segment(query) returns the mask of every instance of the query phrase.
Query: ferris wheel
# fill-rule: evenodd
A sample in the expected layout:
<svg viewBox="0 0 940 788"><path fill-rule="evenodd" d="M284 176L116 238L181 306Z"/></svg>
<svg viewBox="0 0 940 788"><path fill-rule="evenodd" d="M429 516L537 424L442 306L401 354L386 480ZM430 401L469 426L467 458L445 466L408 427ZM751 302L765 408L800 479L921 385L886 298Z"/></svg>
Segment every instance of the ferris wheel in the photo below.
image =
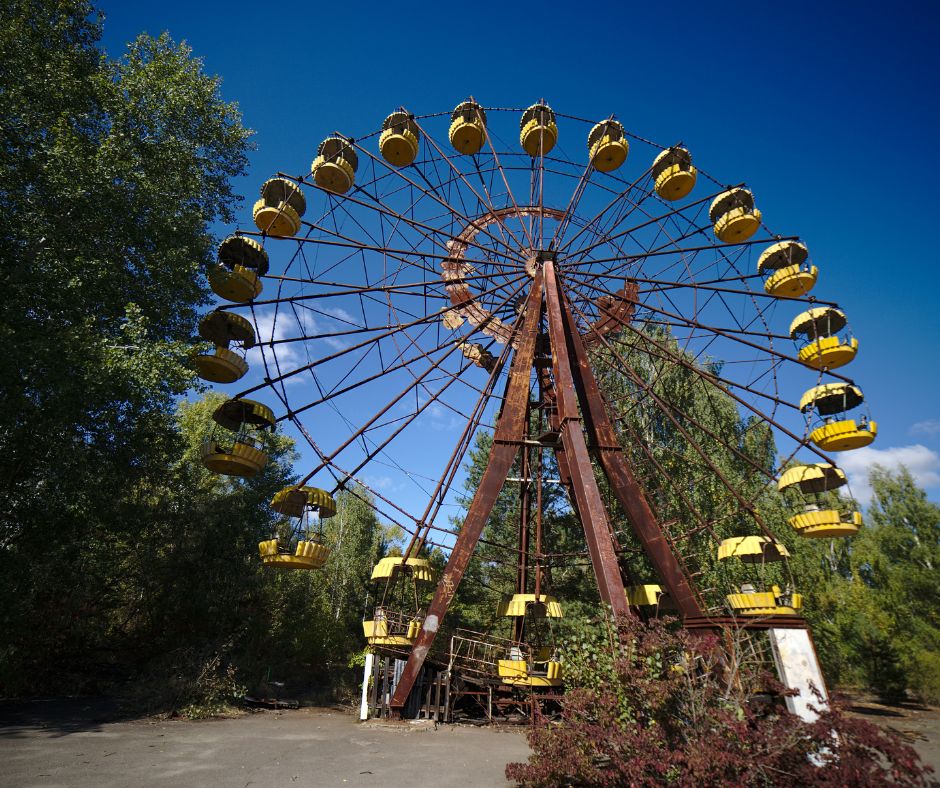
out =
<svg viewBox="0 0 940 788"><path fill-rule="evenodd" d="M264 468L264 431L289 423L309 448L301 482L279 494L272 508L295 522L292 538L262 542L261 558L274 567L317 569L329 560L320 520L335 514L337 492L360 496L409 536L402 557L372 576L382 583L432 581L421 549L438 544L451 554L428 609L397 617L387 611L365 628L370 644L403 646L409 655L404 684L420 669L501 488L516 467L521 520L518 543L502 546L518 580L502 612L512 620L512 643L522 641L527 614L555 615L542 567L556 560L540 516L547 468L557 472L571 508L584 526L586 551L604 601L623 614L674 610L688 626L711 626L731 618L777 623L799 619L802 600L786 568L787 540L764 514L769 489L786 495L789 528L802 537L841 537L857 533L862 517L831 494L848 480L828 454L865 446L876 437L877 423L854 409L865 406L862 392L844 372L859 350L842 309L815 296L820 272L800 238L770 231L750 189L709 176L683 143L658 144L629 132L616 118L586 119L558 113L542 101L523 109L484 107L471 97L450 111L418 115L399 107L370 133L329 135L316 147L311 165L267 179L252 212L254 225L223 240L209 285L226 304L202 319L199 335L214 347L194 358L201 377L230 387L231 398L219 408L202 460L213 471L249 478ZM450 519L463 464L480 430L494 434L487 468L460 529ZM512 682L536 684L539 659L529 656L498 666ZM545 657L541 668L560 683L560 668Z"/></svg>

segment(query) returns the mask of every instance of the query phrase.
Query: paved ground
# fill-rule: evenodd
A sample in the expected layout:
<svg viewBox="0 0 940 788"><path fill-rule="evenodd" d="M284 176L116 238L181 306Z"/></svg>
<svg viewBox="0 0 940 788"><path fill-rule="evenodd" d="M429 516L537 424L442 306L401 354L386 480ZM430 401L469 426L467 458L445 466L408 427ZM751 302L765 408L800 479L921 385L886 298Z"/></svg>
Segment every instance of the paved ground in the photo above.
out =
<svg viewBox="0 0 940 788"><path fill-rule="evenodd" d="M507 786L503 771L507 762L527 759L528 749L523 733L519 729L506 730L404 723L400 728L360 723L351 715L323 709L257 713L238 718L195 722L179 720L115 720L117 709L107 704L78 701L0 704L0 785L31 786L195 786Z"/></svg>
<svg viewBox="0 0 940 788"><path fill-rule="evenodd" d="M932 777L935 781L940 779L940 707L927 707L913 703L885 704L870 696L855 696L846 699L846 704L850 713L891 730L898 734L917 751L924 763L932 767L936 773Z"/></svg>
<svg viewBox="0 0 940 788"><path fill-rule="evenodd" d="M97 788L112 786L364 786L506 786L504 764L529 757L523 730L445 726L435 729L432 723L389 725L373 723L361 724L350 714L322 709L254 713L237 718L196 722L180 720L122 719L117 702L77 700L0 703L0 786L87 786ZM885 705L870 698L856 697L849 700L851 712L899 732L940 775L940 710L911 704Z"/></svg>

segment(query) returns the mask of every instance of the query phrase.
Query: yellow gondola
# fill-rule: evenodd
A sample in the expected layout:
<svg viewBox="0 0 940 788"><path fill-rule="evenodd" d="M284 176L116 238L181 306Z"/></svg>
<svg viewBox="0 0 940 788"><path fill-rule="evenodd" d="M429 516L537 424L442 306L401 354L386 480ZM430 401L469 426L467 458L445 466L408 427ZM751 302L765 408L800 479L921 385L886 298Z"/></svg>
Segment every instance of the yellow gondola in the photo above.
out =
<svg viewBox="0 0 940 788"><path fill-rule="evenodd" d="M805 245L797 241L788 240L776 243L765 249L759 257L757 269L759 274L763 276L769 274L764 285L765 292L776 297L801 297L810 292L816 284L818 277L818 268L814 265L807 265L808 250Z"/></svg>
<svg viewBox="0 0 940 788"><path fill-rule="evenodd" d="M557 618L564 617L561 606L554 596L543 594L539 595L515 593L511 598L501 601L496 615L514 617L530 614L540 617Z"/></svg>
<svg viewBox="0 0 940 788"><path fill-rule="evenodd" d="M745 563L756 564L779 561L790 556L789 552L785 546L766 537L753 535L727 538L720 543L717 556L720 561L735 558Z"/></svg>
<svg viewBox="0 0 940 788"><path fill-rule="evenodd" d="M742 615L795 615L802 606L802 599L799 594L784 592L775 584L769 592L758 591L750 582L741 586L741 591L726 596L727 603L732 612ZM789 553L786 547L767 537L752 535L724 539L719 546L717 556L720 562L735 558L743 563L763 566L765 563L781 561L789 557Z"/></svg>
<svg viewBox="0 0 940 788"><path fill-rule="evenodd" d="M231 236L221 243L218 250L218 263L209 269L208 278L210 286L214 293L225 300L238 303L243 303L257 297L262 291L261 277L268 272L268 255L262 246L252 239L242 236Z"/></svg>
<svg viewBox="0 0 940 788"><path fill-rule="evenodd" d="M323 568L331 551L323 542L319 532L322 521L335 515L337 509L335 500L327 491L309 486L286 487L276 493L270 505L275 512L300 521L293 531L297 538L294 546L292 537L284 546L277 537L260 542L258 546L260 557L264 566L273 568L309 570Z"/></svg>
<svg viewBox="0 0 940 788"><path fill-rule="evenodd" d="M779 586L773 585L770 592L747 591L727 595L727 602L732 611L740 615L753 616L784 615L798 615L802 607L802 595L798 593L790 593L782 591Z"/></svg>
<svg viewBox="0 0 940 788"><path fill-rule="evenodd" d="M684 147L677 146L663 151L657 156L653 163L651 173L657 194L664 199L674 201L686 197L694 187L697 179L697 170L692 164L691 153Z"/></svg>
<svg viewBox="0 0 940 788"><path fill-rule="evenodd" d="M625 137L623 126L618 121L611 119L597 124L590 130L587 141L590 161L596 170L603 172L610 172L620 167L627 158L629 151L629 144Z"/></svg>
<svg viewBox="0 0 940 788"><path fill-rule="evenodd" d="M555 113L549 106L543 103L539 103L531 106L523 112L520 122L520 144L527 154L533 158L546 155L554 148L558 138L558 130L555 121Z"/></svg>
<svg viewBox="0 0 940 788"><path fill-rule="evenodd" d="M212 415L217 426L204 442L202 448L202 462L209 470L220 474L247 477L253 477L265 467L268 459L263 449L263 442L258 435L262 430L274 428L276 422L272 410L261 403L246 399L232 399L221 404Z"/></svg>
<svg viewBox="0 0 940 788"><path fill-rule="evenodd" d="M215 345L213 352L196 355L193 359L193 364L200 378L213 382L225 384L235 382L246 374L249 365L244 357L244 351L255 344L256 338L252 324L242 316L224 311L214 311L203 317L199 325L199 333L202 339ZM233 343L238 347L238 352L230 348Z"/></svg>
<svg viewBox="0 0 940 788"><path fill-rule="evenodd" d="M804 364L814 369L835 369L846 365L856 358L858 350L858 341L850 335L847 329L847 318L842 311L834 307L825 306L813 308L797 315L791 323L789 331L791 338L805 337L805 342L798 351L798 358Z"/></svg>
<svg viewBox="0 0 940 788"><path fill-rule="evenodd" d="M486 140L486 114L482 107L471 98L457 106L452 113L449 134L450 143L459 153L467 155L475 155L481 150Z"/></svg>
<svg viewBox="0 0 940 788"><path fill-rule="evenodd" d="M562 665L551 646L531 645L524 643L517 643L510 646L507 658L497 659L497 674L504 683L513 686L539 687L560 686L563 682ZM518 593L500 603L498 615L506 617L521 618L529 621L563 617L561 606L555 598L549 595L522 594Z"/></svg>
<svg viewBox="0 0 940 788"><path fill-rule="evenodd" d="M787 522L803 537L812 538L836 538L856 535L863 524L862 514L857 511L841 511L833 509L822 509L812 504L808 504L806 510L790 517Z"/></svg>
<svg viewBox="0 0 940 788"><path fill-rule="evenodd" d="M812 411L824 419L824 423L813 430L809 439L823 451L844 451L863 447L869 445L877 435L877 423L864 417L860 420L835 417L861 405L864 399L862 392L856 386L845 383L831 383L815 387L806 392L801 399L800 410L805 413Z"/></svg>
<svg viewBox="0 0 940 788"><path fill-rule="evenodd" d="M358 156L350 142L338 136L330 136L323 140L318 147L317 156L311 164L311 172L315 182L322 189L337 194L344 194L353 186L358 165Z"/></svg>
<svg viewBox="0 0 940 788"><path fill-rule="evenodd" d="M734 188L720 194L710 205L709 216L714 225L714 235L724 243L736 243L745 241L752 237L760 226L762 213L755 207L753 195L747 188Z"/></svg>
<svg viewBox="0 0 940 788"><path fill-rule="evenodd" d="M421 135L418 127L412 116L403 109L389 115L382 124L383 130L379 138L379 147L381 154L386 161L397 167L407 166L413 163L418 154Z"/></svg>
<svg viewBox="0 0 940 788"><path fill-rule="evenodd" d="M260 232L277 237L288 237L297 235L301 225L301 218L305 212L306 204L303 193L298 185L284 178L273 178L262 184L261 197L253 206L253 219Z"/></svg>
<svg viewBox="0 0 940 788"><path fill-rule="evenodd" d="M845 485L847 481L845 473L836 466L826 463L820 463L812 465L801 465L790 468L782 474L777 484L778 491L782 492L789 489L795 489L804 495L817 494L833 491Z"/></svg>
<svg viewBox="0 0 940 788"><path fill-rule="evenodd" d="M364 636L370 646L397 649L407 649L413 645L419 633L425 616L419 602L419 584L434 582L434 574L428 559L416 557L386 556L379 561L373 569L371 579L374 583L384 581L384 587L379 604L374 608L371 619L364 619L362 623ZM407 604L412 607L411 613L401 609Z"/></svg>
<svg viewBox="0 0 940 788"><path fill-rule="evenodd" d="M640 585L630 586L626 588L627 601L631 605L638 607L651 607L673 609L674 605L671 601L668 593L659 584L646 584Z"/></svg>
<svg viewBox="0 0 940 788"><path fill-rule="evenodd" d="M432 582L434 578L434 573L427 558L408 557L402 565L402 556L388 556L379 560L371 574L371 581L392 579L398 571L412 576L417 582Z"/></svg>

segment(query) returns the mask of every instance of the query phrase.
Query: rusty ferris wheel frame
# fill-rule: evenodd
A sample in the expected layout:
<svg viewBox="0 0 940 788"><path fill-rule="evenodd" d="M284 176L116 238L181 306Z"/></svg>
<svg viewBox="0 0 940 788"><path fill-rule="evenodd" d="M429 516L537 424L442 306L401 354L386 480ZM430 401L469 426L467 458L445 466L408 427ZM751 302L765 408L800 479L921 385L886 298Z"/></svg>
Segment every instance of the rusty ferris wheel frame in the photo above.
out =
<svg viewBox="0 0 940 788"><path fill-rule="evenodd" d="M761 532L775 539L753 504L754 493L739 489L711 457L716 447L744 463L753 475L769 482L777 469L755 461L730 437L718 434L656 388L660 373L640 370L634 357L687 370L694 384L732 400L753 426L769 425L793 447L778 460L781 467L803 447L830 461L777 412L800 412L777 388L780 368L800 363L788 346L790 337L770 329L779 300L753 287L752 250L787 239L761 226L755 237L732 244L715 239L706 206L730 188L700 170L699 192L675 204L659 198L652 184L652 156L668 148L627 132L633 146L624 175L598 172L586 158L526 153L501 142L493 118L517 118L523 109L488 108L484 148L472 157L447 150L436 127L452 113L409 115L422 139L421 155L406 168L389 165L373 148L380 131L357 138L340 136L363 164L351 190L340 195L320 188L310 175L278 174L322 198L317 218L304 220L297 235L275 239L251 230L237 233L290 249L281 273L267 274L277 293L225 309L250 309L265 370L263 381L238 393L237 399L269 391L318 459L302 481L358 495L410 535L402 560L453 535L456 541L391 705L402 709L512 466L520 456L527 473L541 472L543 447L554 451L562 484L581 523L601 598L619 614L628 614L621 541L593 472L597 462L632 531L688 627L717 627L728 621L697 589L686 546L699 538L714 541L717 521L745 514ZM455 423L453 448L439 475L422 477L427 506L410 513L368 477L373 467L396 468L413 482L418 476L402 466L395 447L442 408ZM654 447L615 407L636 408L639 400L681 434L695 460L681 482L669 475ZM495 432L489 462L459 532L440 523L440 515L478 430ZM688 488L707 476L727 490L728 509L711 520L690 502ZM616 401L598 385L598 362L629 381L628 402ZM553 557L535 550L526 536L522 546L498 545L525 575L528 566ZM681 501L694 522L665 522L648 490ZM523 483L524 517L541 530L541 491ZM802 618L770 616L750 626L805 626ZM638 475L625 444L645 460L655 480ZM323 413L345 430L324 440ZM536 441L530 431L534 412L550 441ZM596 122L558 113L558 119L576 129ZM720 347L730 348L728 367L710 365ZM797 297L783 301L835 307L833 302ZM819 377L852 383L828 370Z"/></svg>

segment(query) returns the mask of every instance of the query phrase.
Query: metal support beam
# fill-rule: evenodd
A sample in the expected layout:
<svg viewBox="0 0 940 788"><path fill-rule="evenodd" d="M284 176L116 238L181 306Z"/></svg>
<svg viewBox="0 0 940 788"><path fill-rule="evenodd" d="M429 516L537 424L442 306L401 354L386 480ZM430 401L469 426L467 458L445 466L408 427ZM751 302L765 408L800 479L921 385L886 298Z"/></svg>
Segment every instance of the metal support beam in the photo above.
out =
<svg viewBox="0 0 940 788"><path fill-rule="evenodd" d="M524 437L527 426L525 420L530 394L530 381L541 312L542 292L542 274L537 272L528 296L519 345L511 364L507 393L502 412L497 424L488 464L473 499L402 675L397 685L390 704L394 714L400 715L434 641L442 620L459 585Z"/></svg>
<svg viewBox="0 0 940 788"><path fill-rule="evenodd" d="M588 358L582 337L577 330L570 308L564 310L567 332L571 345L571 354L577 365L575 374L586 424L600 462L615 494L629 520L633 530L669 592L683 618L703 615L703 611L686 575L671 549L621 448ZM563 292L558 288L559 298L565 299ZM546 287L553 277L546 276Z"/></svg>
<svg viewBox="0 0 940 788"><path fill-rule="evenodd" d="M616 616L629 615L629 608L615 549L609 519L594 474L584 435L570 360L569 329L563 313L569 311L555 274L554 261L550 259L544 262L546 302L558 414L562 443L567 461L577 508L584 530L601 599L610 606Z"/></svg>

